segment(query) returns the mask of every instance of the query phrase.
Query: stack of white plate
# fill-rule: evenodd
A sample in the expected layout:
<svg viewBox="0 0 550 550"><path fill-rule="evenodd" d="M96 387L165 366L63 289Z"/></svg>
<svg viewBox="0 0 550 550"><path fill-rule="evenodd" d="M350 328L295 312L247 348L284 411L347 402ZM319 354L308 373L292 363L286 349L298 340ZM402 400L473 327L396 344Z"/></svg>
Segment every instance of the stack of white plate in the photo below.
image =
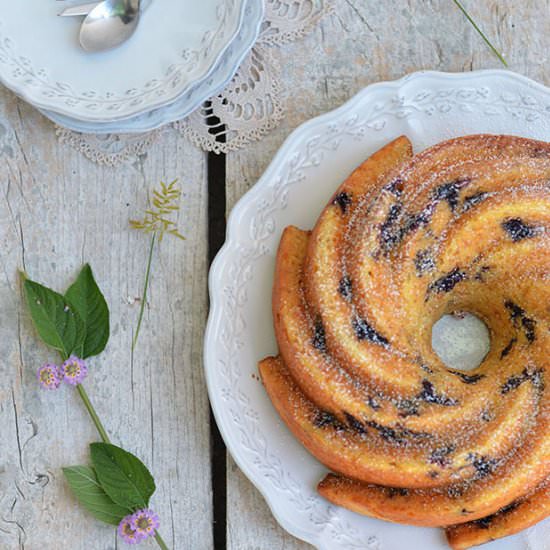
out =
<svg viewBox="0 0 550 550"><path fill-rule="evenodd" d="M88 54L79 47L78 34L82 17L57 17L57 13L68 3L51 0L26 0L24 10L19 2L0 0L0 81L59 125L78 131L94 133L134 133L147 131L187 116L204 101L218 92L229 82L257 38L263 16L263 0L153 0L144 6L141 20L135 35L119 48L101 54Z"/></svg>

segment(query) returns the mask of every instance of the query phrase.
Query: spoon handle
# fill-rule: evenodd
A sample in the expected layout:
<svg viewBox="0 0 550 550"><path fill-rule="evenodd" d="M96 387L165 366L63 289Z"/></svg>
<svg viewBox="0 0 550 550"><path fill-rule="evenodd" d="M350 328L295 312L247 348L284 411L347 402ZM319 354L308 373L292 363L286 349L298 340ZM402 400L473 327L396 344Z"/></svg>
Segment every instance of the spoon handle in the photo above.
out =
<svg viewBox="0 0 550 550"><path fill-rule="evenodd" d="M59 16L85 16L101 2L97 1L96 2L92 2L66 8L57 14Z"/></svg>

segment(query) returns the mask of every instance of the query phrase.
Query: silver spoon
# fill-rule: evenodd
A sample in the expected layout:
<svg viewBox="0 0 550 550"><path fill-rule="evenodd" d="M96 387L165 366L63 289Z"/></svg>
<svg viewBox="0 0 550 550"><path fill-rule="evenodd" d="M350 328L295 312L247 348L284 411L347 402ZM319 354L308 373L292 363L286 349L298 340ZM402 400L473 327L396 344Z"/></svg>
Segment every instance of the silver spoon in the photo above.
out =
<svg viewBox="0 0 550 550"><path fill-rule="evenodd" d="M60 13L59 11L58 16L64 17L71 16L88 16L89 12L101 3L100 1L96 1L88 3L81 4L64 8Z"/></svg>
<svg viewBox="0 0 550 550"><path fill-rule="evenodd" d="M139 22L141 0L104 0L91 10L86 17L81 27L79 38L81 46L88 52L98 52L107 50L118 46L130 38L135 31Z"/></svg>

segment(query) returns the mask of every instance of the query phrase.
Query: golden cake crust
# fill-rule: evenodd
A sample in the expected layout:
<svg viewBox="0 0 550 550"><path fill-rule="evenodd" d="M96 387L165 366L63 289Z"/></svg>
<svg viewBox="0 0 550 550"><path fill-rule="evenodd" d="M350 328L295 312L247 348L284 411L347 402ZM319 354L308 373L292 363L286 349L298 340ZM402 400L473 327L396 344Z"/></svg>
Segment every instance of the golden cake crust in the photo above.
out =
<svg viewBox="0 0 550 550"><path fill-rule="evenodd" d="M310 452L338 475L329 474L318 487L321 494L333 502L359 512L391 521L430 526L465 525L448 530L449 542L459 549L514 532L547 513L550 464L548 357L550 338L550 245L550 144L511 136L475 135L442 142L414 156L408 138L399 137L366 160L336 191L310 233L291 226L284 231L277 256L273 296L274 325L280 356L260 362L260 372L271 400L291 430ZM449 370L431 349L431 327L444 313L471 311L486 323L491 335L491 351L478 368L468 373Z"/></svg>

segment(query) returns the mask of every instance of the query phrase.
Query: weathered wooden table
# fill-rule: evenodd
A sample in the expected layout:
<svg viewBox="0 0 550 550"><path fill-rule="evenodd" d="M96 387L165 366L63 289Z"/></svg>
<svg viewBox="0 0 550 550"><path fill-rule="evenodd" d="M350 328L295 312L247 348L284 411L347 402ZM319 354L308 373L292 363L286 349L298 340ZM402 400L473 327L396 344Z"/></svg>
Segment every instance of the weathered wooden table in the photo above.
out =
<svg viewBox="0 0 550 550"><path fill-rule="evenodd" d="M227 455L211 421L202 365L202 339L208 308L206 281L209 261L223 241L224 214L254 184L290 131L307 119L340 105L365 85L421 69L460 71L501 66L450 0L369 1L338 0L336 14L328 18L308 37L274 52L282 65L287 94L288 115L282 125L260 142L222 158L201 152L175 133L167 133L134 164L115 168L98 166L56 140L53 124L11 93L0 87L0 261L0 549L39 550L105 550L121 547L113 529L98 524L77 507L64 482L60 467L87 461L87 444L97 436L76 395L66 387L56 394L38 391L35 369L53 355L38 343L23 303L17 269L25 269L31 277L61 289L68 285L83 262L90 261L111 308L112 335L106 352L92 362L87 388L113 439L143 458L157 476L158 488L153 504L163 520L162 533L173 549L287 550L310 547L285 533L274 520L260 495ZM549 85L550 2L546 0L464 0L473 15L506 56L511 69ZM157 252L143 328L135 355L130 353L147 253L148 238L129 229L128 220L145 209L148 190L160 181L178 177L184 190L178 224L187 241L167 238Z"/></svg>

